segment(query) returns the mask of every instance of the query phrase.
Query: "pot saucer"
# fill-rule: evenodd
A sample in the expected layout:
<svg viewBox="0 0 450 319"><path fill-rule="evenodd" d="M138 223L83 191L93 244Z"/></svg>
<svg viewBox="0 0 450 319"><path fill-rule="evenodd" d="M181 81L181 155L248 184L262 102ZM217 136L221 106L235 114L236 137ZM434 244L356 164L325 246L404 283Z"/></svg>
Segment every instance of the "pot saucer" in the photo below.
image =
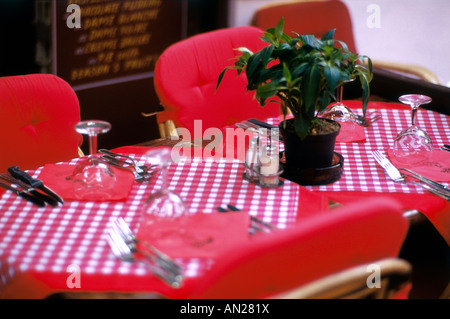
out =
<svg viewBox="0 0 450 319"><path fill-rule="evenodd" d="M282 177L289 180L301 185L323 185L332 183L340 179L343 172L344 159L342 155L334 151L334 153L331 165L327 167L321 168L294 168L294 169L286 167L285 163L283 163L284 152L280 152L280 164L284 170Z"/></svg>

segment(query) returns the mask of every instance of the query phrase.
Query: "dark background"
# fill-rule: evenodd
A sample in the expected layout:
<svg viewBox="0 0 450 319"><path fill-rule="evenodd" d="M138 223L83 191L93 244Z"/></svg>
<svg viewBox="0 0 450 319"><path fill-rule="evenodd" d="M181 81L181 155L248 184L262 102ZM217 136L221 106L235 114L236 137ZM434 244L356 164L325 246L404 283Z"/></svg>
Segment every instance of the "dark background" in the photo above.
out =
<svg viewBox="0 0 450 319"><path fill-rule="evenodd" d="M113 128L110 132L99 137L99 148L110 148L141 143L159 137L159 133L155 117L143 117L141 113L152 113L161 109L158 99L154 91L152 78L132 81L90 89L84 89L76 91L80 104L81 120L99 119L111 122ZM0 0L0 76L9 76L42 72L40 67L35 61L36 47L36 39L48 35L51 44L51 29L35 23L35 0ZM228 12L227 14L228 0L163 0L180 4L184 1L185 14L180 21L169 21L169 23L183 26L177 36L171 35L161 46L161 51L170 44L193 35L227 26ZM87 139L82 146L83 151L88 152Z"/></svg>

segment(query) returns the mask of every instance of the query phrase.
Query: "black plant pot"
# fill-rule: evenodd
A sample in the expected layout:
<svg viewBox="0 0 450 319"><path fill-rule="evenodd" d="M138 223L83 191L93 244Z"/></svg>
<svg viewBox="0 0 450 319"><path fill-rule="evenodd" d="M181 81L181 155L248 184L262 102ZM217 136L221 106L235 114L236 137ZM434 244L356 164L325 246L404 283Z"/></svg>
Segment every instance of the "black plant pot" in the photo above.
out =
<svg viewBox="0 0 450 319"><path fill-rule="evenodd" d="M336 138L340 131L340 125L336 122L339 126L339 128L334 132L322 135L309 135L302 141L294 131L293 120L288 118L285 129L283 121L279 126L281 134L283 138L285 150L284 156L285 162L283 165L284 172L283 177L302 185L307 185L328 184L340 178L342 172L343 160L341 155L334 152ZM334 122L328 119L321 119L319 120Z"/></svg>

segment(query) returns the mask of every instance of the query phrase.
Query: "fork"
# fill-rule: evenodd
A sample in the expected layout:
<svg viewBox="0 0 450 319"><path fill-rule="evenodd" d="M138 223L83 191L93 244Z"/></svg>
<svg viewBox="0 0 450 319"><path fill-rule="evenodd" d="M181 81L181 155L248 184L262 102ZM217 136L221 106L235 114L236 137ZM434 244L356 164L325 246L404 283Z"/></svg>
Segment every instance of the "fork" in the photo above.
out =
<svg viewBox="0 0 450 319"><path fill-rule="evenodd" d="M417 174L410 174L402 173L379 151L373 151L372 154L375 159L385 170L388 174L391 179L395 182L409 183L413 183L421 186L431 192L447 200L450 200L450 190L443 185L433 181L427 179ZM406 180L405 177L412 177L421 181L419 182L410 180Z"/></svg>
<svg viewBox="0 0 450 319"><path fill-rule="evenodd" d="M379 120L382 116L375 111L374 111L365 116L363 116L355 114L355 118L359 125L366 127L370 126L373 123Z"/></svg>
<svg viewBox="0 0 450 319"><path fill-rule="evenodd" d="M138 244L141 243L149 250L151 254L145 253L144 254L155 262L162 267L167 268L175 273L181 273L182 267L174 262L171 258L166 255L153 246L144 241L139 241L135 235L128 226L122 218L112 219L113 226L117 231L131 250L134 252L143 252L137 249Z"/></svg>
<svg viewBox="0 0 450 319"><path fill-rule="evenodd" d="M139 182L143 182L145 179L147 177L138 173L132 168L128 166L124 166L115 160L107 157L102 156L108 164L109 164L115 167L129 171L134 175L135 181Z"/></svg>
<svg viewBox="0 0 450 319"><path fill-rule="evenodd" d="M150 166L144 165L135 160L133 157L122 154L115 153L106 149L100 149L99 152L113 158L119 162L130 165L130 166L134 167L139 174L145 174L149 169L153 167L154 166Z"/></svg>
<svg viewBox="0 0 450 319"><path fill-rule="evenodd" d="M124 261L131 262L137 261L141 262L145 262L147 266L156 276L164 281L174 288L180 288L183 278L180 272L175 272L166 268L162 267L153 261L155 260L151 258L136 258L136 252L132 250L120 233L116 227L112 226L108 231L108 235L107 240L112 250L114 255L118 258ZM148 257L145 253L144 257Z"/></svg>

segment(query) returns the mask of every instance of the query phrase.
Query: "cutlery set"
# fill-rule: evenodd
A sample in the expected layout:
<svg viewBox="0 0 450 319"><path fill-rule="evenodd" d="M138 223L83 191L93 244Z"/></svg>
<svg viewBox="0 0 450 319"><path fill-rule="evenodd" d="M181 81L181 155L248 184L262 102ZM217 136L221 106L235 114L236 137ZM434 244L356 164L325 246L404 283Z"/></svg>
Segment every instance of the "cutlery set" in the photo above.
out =
<svg viewBox="0 0 450 319"><path fill-rule="evenodd" d="M132 262L136 261L145 263L149 269L153 273L159 278L174 288L178 288L181 286L183 278L182 271L182 267L176 263L169 257L147 243L139 241L131 230L122 218L112 219L112 224L108 231L108 235L107 240L115 256L124 261Z"/></svg>
<svg viewBox="0 0 450 319"><path fill-rule="evenodd" d="M54 207L64 204L64 200L54 191L47 186L40 180L34 178L24 171L15 166L8 167L8 173L0 173L0 187L10 191L39 207L44 207L47 205ZM134 174L135 180L139 182L148 181L156 171L156 165L149 166L141 164L129 156L112 152L105 149L102 149L98 152L103 153L103 157L110 165L127 170Z"/></svg>
<svg viewBox="0 0 450 319"><path fill-rule="evenodd" d="M135 177L135 181L139 182L148 181L152 177L156 170L156 165L147 166L142 164L138 162L133 158L129 156L112 152L103 148L98 151L103 154L102 157L107 163L113 166L118 168L127 170L131 172Z"/></svg>
<svg viewBox="0 0 450 319"><path fill-rule="evenodd" d="M389 176L394 182L407 183L411 183L419 185L432 193L441 197L447 200L450 200L450 188L442 184L429 179L415 172L405 168L398 168L393 165L380 151L375 151L371 153L375 159L378 163L386 172ZM414 178L414 180L408 179L406 177L410 178Z"/></svg>
<svg viewBox="0 0 450 319"><path fill-rule="evenodd" d="M64 200L55 192L43 184L42 180L35 179L27 173L21 170L16 166L12 166L8 168L8 173L0 173L0 187L10 191L39 207L44 207L48 205L55 207L61 204L64 204Z"/></svg>

